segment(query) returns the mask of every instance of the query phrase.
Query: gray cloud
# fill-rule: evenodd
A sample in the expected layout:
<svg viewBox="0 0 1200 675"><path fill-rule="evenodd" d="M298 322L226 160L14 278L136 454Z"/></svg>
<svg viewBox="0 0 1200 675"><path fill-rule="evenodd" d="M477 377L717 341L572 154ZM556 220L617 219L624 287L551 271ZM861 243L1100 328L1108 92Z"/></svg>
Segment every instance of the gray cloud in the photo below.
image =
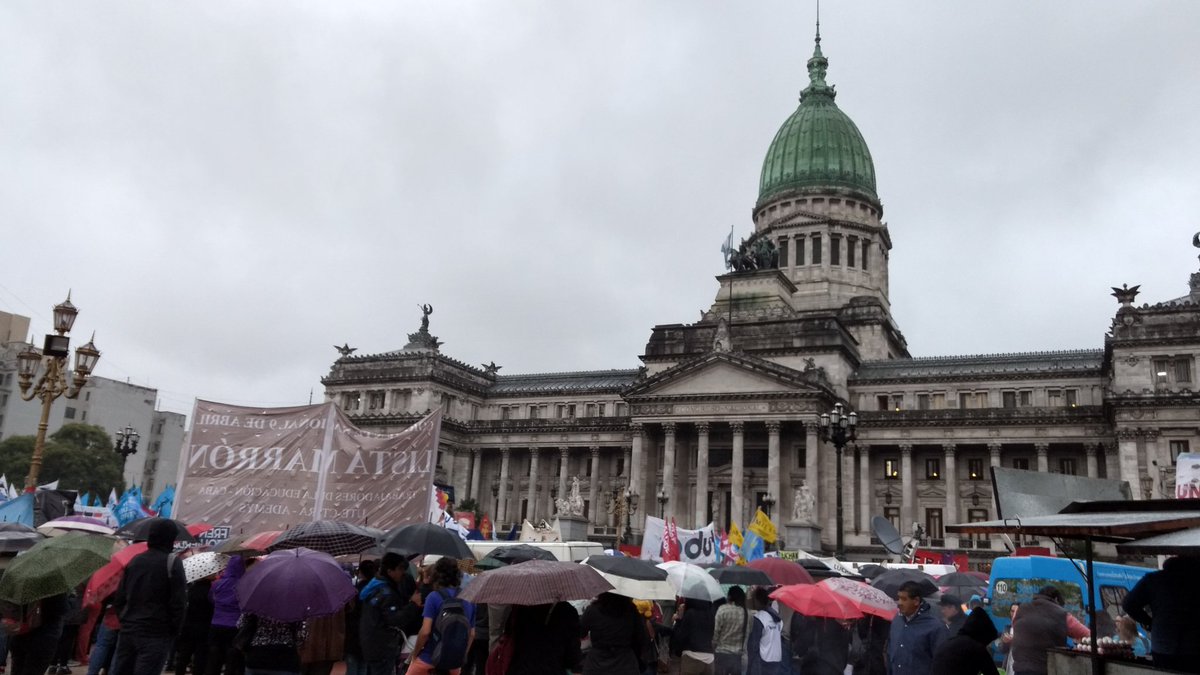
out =
<svg viewBox="0 0 1200 675"><path fill-rule="evenodd" d="M782 3L578 2L77 4L30 2L0 6L0 217L8 253L0 284L0 309L33 315L39 333L69 286L82 311L77 331L97 330L102 374L160 388L166 408L188 411L192 397L267 404L304 402L335 356L330 345L347 341L367 352L399 348L418 323L417 303L435 304L432 326L452 356L470 362L494 360L510 372L635 366L653 324L692 321L712 302L721 265L717 246L733 224L745 236L763 154L780 123L794 109L812 47L811 6ZM916 355L1098 347L1115 307L1108 286L1141 282L1148 301L1182 296L1195 262L1188 241L1200 170L1200 49L1193 38L1200 6L1191 2L956 3L846 3L824 7L823 44L840 105L857 122L872 150L893 240L892 297L896 318Z"/></svg>

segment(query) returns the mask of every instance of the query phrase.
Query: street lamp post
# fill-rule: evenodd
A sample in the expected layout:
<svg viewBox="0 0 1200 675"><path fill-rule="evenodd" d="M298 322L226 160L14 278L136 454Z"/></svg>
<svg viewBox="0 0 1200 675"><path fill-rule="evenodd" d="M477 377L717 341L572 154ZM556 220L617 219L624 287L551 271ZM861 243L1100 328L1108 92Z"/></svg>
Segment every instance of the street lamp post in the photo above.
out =
<svg viewBox="0 0 1200 675"><path fill-rule="evenodd" d="M46 334L43 349L39 352L32 344L18 355L18 376L22 399L28 401L38 397L42 402L42 410L29 470L25 483L25 492L32 492L36 490L41 467L47 429L52 404L60 395L70 399L77 398L100 357L100 353L91 340L75 350L75 366L71 384L67 380L67 363L70 355L68 334L79 311L71 302L69 293L68 298L53 309L54 334ZM44 372L35 384L34 379L44 361L46 367Z"/></svg>
<svg viewBox="0 0 1200 675"><path fill-rule="evenodd" d="M762 503L765 509L766 515L769 520L772 516L773 507L776 503L776 499L768 493L768 494L763 497Z"/></svg>
<svg viewBox="0 0 1200 675"><path fill-rule="evenodd" d="M632 488L627 486L623 492L623 496L625 504L625 528L621 538L621 542L628 545L632 543L631 515L632 511L636 510L638 502L638 495Z"/></svg>
<svg viewBox="0 0 1200 675"><path fill-rule="evenodd" d="M128 425L123 430L119 430L115 434L116 441L114 445L114 451L122 456L122 478L124 478L124 473L126 461L128 456L136 453L140 435L135 429Z"/></svg>
<svg viewBox="0 0 1200 675"><path fill-rule="evenodd" d="M669 496L665 490L665 488L660 488L657 494L657 499L660 505L660 518L665 518L665 505L669 500Z"/></svg>
<svg viewBox="0 0 1200 675"><path fill-rule="evenodd" d="M820 417L820 434L823 441L832 443L836 451L836 521L835 556L839 559L844 558L843 487L843 452L846 445L856 439L857 413L852 411L847 416L844 406L838 402L831 413L823 413Z"/></svg>

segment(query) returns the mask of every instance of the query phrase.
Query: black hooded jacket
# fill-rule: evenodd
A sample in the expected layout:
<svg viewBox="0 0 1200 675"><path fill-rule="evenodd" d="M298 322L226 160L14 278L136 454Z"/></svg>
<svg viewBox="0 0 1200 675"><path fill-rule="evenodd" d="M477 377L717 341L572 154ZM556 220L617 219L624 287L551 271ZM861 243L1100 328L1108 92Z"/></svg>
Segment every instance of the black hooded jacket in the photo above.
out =
<svg viewBox="0 0 1200 675"><path fill-rule="evenodd" d="M186 602L186 580L182 562L178 557L170 557L175 535L175 527L169 520L154 524L148 535L148 550L132 559L125 571L117 591L114 595L114 606L117 612L123 634L146 637L173 637L178 635L184 619Z"/></svg>
<svg viewBox="0 0 1200 675"><path fill-rule="evenodd" d="M1162 571L1152 572L1143 577L1125 597L1123 603L1124 610L1139 623L1151 629L1152 653L1194 658L1200 655L1200 642L1197 638L1196 613L1200 603L1200 557L1176 557L1165 561Z"/></svg>
<svg viewBox="0 0 1200 675"><path fill-rule="evenodd" d="M999 636L994 624L984 608L976 607L966 618L958 634L948 639L937 648L934 654L930 675L960 675L981 673L985 675L998 675L998 671L987 646Z"/></svg>

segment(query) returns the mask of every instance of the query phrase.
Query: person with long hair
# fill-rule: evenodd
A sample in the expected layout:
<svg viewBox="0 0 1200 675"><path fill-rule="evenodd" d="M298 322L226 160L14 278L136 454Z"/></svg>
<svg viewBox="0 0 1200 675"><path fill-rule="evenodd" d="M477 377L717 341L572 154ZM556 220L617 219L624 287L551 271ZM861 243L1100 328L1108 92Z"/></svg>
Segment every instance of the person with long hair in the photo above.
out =
<svg viewBox="0 0 1200 675"><path fill-rule="evenodd" d="M407 675L431 675L435 669L435 648L441 643L443 659L448 659L459 667L444 668L451 675L458 675L466 658L466 653L474 637L474 619L475 607L470 603L463 601L456 603L464 616L468 629L465 641L460 645L450 645L447 636L438 633L439 628L436 624L443 611L458 594L461 581L461 572L454 558L439 558L434 565L427 567L426 577L431 588L424 602L421 627L416 640ZM451 655L445 652L449 649L455 650ZM439 674L443 669L437 668Z"/></svg>

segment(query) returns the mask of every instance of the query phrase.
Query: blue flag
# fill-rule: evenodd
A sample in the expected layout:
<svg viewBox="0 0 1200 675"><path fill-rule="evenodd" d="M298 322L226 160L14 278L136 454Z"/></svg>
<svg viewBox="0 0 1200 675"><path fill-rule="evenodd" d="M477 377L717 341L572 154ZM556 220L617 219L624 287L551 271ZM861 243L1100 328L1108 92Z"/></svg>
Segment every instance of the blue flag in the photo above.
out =
<svg viewBox="0 0 1200 675"><path fill-rule="evenodd" d="M151 510L157 512L158 516L164 518L170 518L175 496L175 487L169 484L159 495L155 500L151 506Z"/></svg>
<svg viewBox="0 0 1200 675"><path fill-rule="evenodd" d="M0 522L16 522L30 527L34 527L34 495L30 493L25 493L0 505Z"/></svg>
<svg viewBox="0 0 1200 675"><path fill-rule="evenodd" d="M741 549L743 558L747 563L764 557L764 542L758 534L748 530L744 535L744 540Z"/></svg>

